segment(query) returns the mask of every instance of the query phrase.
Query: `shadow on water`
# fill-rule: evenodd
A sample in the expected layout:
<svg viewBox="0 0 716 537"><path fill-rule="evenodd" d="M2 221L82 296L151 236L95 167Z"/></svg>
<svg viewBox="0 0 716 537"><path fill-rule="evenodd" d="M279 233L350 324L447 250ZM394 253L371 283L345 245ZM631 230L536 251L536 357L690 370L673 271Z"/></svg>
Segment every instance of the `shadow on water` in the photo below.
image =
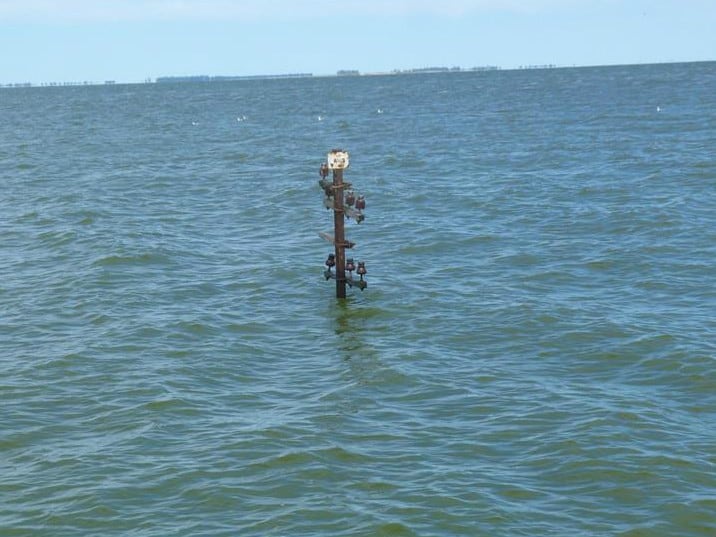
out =
<svg viewBox="0 0 716 537"><path fill-rule="evenodd" d="M366 347L365 333L368 329L365 316L360 314L360 310L356 310L350 298L343 300L336 300L335 306L335 323L334 330L337 337L338 347L343 355L344 359L349 360L358 353L363 352Z"/></svg>
<svg viewBox="0 0 716 537"><path fill-rule="evenodd" d="M350 366L351 374L355 380L362 384L368 383L385 365L381 363L380 352L376 346L376 342L380 335L376 329L375 317L377 312L369 308L362 307L354 298L350 297L344 300L338 300L332 304L334 323L335 342L338 356Z"/></svg>
<svg viewBox="0 0 716 537"><path fill-rule="evenodd" d="M371 321L350 297L344 300L337 300L333 306L335 318L334 328L337 354L347 367L346 375L359 386L373 385L380 371L385 367L381 362L379 353L371 343Z"/></svg>

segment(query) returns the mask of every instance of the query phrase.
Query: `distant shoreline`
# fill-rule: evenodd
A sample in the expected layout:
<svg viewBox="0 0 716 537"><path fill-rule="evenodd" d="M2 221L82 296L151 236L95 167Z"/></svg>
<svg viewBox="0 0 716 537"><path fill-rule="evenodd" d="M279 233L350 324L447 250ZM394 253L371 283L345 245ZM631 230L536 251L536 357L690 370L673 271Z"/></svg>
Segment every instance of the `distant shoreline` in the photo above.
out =
<svg viewBox="0 0 716 537"><path fill-rule="evenodd" d="M0 89L60 87L92 86L115 85L152 84L243 81L318 78L347 77L386 76L487 72L556 69L597 68L639 66L681 64L715 63L716 60L697 60L695 61L661 62L638 64L580 65L561 65L549 64L523 65L516 67L505 68L498 66L480 66L468 68L458 67L428 67L405 69L397 69L385 72L361 72L357 70L340 70L333 74L293 73L257 75L209 75L161 76L154 79L148 78L138 82L118 82L114 80L107 80L103 82L90 81L74 82L48 82L34 83L30 82L12 83L0 83Z"/></svg>

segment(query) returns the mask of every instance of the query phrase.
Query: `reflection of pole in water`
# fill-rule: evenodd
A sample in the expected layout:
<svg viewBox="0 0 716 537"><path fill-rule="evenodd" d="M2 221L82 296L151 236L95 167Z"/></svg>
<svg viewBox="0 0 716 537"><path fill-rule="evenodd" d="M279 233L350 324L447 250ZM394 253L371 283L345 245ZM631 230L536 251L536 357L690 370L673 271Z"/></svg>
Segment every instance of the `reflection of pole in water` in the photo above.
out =
<svg viewBox="0 0 716 537"><path fill-rule="evenodd" d="M334 244L334 253L330 253L325 263L327 268L324 272L325 279L336 279L336 297L341 299L346 297L346 284L351 287L357 286L361 291L367 287L367 283L364 278L367 273L364 261L358 261L357 269L353 258L346 259L345 249L354 248L355 244L345 239L345 219L353 218L359 225L364 219L365 197L361 195L357 197L351 189L351 184L343 181L343 171L349 167L349 153L339 149L335 149L328 153L327 161L321 164L319 172L320 177L319 184L325 193L324 206L328 209L334 209L334 234L320 233L321 237ZM361 277L357 281L353 279L353 270ZM332 181L326 179L332 170ZM350 273L346 277L346 270ZM331 270L335 267L335 273Z"/></svg>
<svg viewBox="0 0 716 537"><path fill-rule="evenodd" d="M377 354L368 341L370 341L362 336L367 330L365 313L360 309L351 309L347 301L340 301L337 306L338 310L335 319L335 334L337 338L335 343L340 355L343 360L354 360L358 359L362 364L373 363Z"/></svg>

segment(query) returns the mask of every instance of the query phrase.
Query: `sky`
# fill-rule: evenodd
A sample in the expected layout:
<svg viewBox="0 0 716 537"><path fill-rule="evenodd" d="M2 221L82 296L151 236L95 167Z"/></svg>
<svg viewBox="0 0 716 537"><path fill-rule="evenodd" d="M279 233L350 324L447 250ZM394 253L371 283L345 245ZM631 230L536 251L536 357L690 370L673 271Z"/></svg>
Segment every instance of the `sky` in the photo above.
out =
<svg viewBox="0 0 716 537"><path fill-rule="evenodd" d="M0 0L0 84L91 81L139 82L162 76L205 75L260 75L291 73L335 74L337 70L354 69L367 73L434 66L460 67L497 66L504 68L549 64L561 66L601 65L716 60L716 0L209 0Z"/></svg>

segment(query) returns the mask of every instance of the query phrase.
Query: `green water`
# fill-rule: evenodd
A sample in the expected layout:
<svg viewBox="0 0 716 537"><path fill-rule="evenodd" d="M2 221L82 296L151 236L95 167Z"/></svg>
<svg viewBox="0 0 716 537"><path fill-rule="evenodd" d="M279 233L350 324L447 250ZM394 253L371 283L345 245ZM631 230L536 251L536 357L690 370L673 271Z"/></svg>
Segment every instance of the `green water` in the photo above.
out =
<svg viewBox="0 0 716 537"><path fill-rule="evenodd" d="M0 104L0 536L539 536L716 536L716 159L716 63L694 64L429 75L1 90ZM317 236L333 226L317 184L319 164L333 146L352 152L346 178L367 197L366 222L346 225L356 258L366 260L369 288L339 303L321 273L330 246Z"/></svg>

